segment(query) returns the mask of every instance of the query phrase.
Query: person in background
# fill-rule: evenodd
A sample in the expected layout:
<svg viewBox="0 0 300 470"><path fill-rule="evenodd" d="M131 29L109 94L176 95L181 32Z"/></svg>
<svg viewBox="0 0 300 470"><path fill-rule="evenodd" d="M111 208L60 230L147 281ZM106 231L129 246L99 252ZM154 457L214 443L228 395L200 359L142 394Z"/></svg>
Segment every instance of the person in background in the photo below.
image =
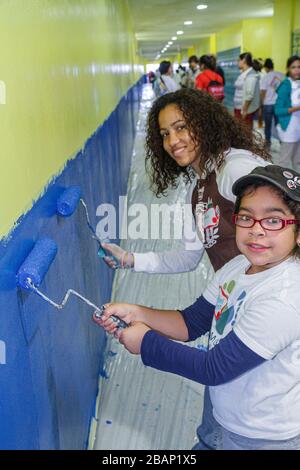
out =
<svg viewBox="0 0 300 470"><path fill-rule="evenodd" d="M177 273L191 271L196 268L206 251L215 271L239 253L235 242L234 229L231 220L235 198L232 192L232 184L241 176L246 174L258 165L265 166L270 158L265 150L261 137L253 133L244 121L235 119L228 110L207 93L200 90L183 89L173 93L166 94L155 101L149 113L146 134L146 159L153 190L157 196L162 196L169 188L176 188L181 174L189 186L186 201L186 214L181 246L176 249L164 252L130 253L115 244L102 243L108 255L113 255L116 261L111 260L109 256L104 257L104 261L112 268L117 268L116 260L122 268L130 268L137 272L156 273ZM205 391L203 420L198 429L199 442L196 449L214 449L219 438L219 428L213 417L208 390Z"/></svg>
<svg viewBox="0 0 300 470"><path fill-rule="evenodd" d="M300 174L276 165L256 168L249 174L239 178L231 189L237 197L232 223L236 228L235 238L241 254L230 261L217 272L213 280L194 304L183 310L160 310L132 304L114 303L106 305L102 320L93 315L93 320L110 334L114 334L131 354L140 354L145 366L182 376L208 386L213 407L213 414L220 427L220 438L216 443L216 450L300 450L300 360L299 356L300 316L299 310L300 298L299 282L300 274L300 186L291 187L288 181L300 181ZM201 350L177 342L191 341L209 331L209 342L207 350ZM119 316L129 327L118 331L110 315Z"/></svg>
<svg viewBox="0 0 300 470"><path fill-rule="evenodd" d="M276 101L277 95L277 90L284 77L282 73L274 70L274 66L273 62L271 58L267 58L264 63L264 68L266 73L261 77L260 86L260 95L264 122L265 126L264 130L266 147L268 151L271 146L271 135L273 119L275 119L275 124L277 124L277 120L274 111L274 106Z"/></svg>
<svg viewBox="0 0 300 470"><path fill-rule="evenodd" d="M260 106L259 79L257 72L255 72L252 66L252 56L250 52L240 54L238 62L238 66L241 72L235 83L234 108L234 114L238 117L244 119L252 130L254 116Z"/></svg>
<svg viewBox="0 0 300 470"><path fill-rule="evenodd" d="M154 89L154 83L156 79L156 76L154 72L152 71L151 70L148 74L149 83L152 85L152 89Z"/></svg>
<svg viewBox="0 0 300 470"><path fill-rule="evenodd" d="M212 66L214 71L223 78L223 84L225 87L225 74L223 69L217 62L216 56L212 54L209 55L209 56L211 60Z"/></svg>
<svg viewBox="0 0 300 470"><path fill-rule="evenodd" d="M278 135L281 143L280 150L280 157L279 164L290 167L300 172L300 57L296 55L289 57L287 64L287 77L280 85L277 90L277 101L276 99L274 110L279 122L277 126Z"/></svg>
<svg viewBox="0 0 300 470"><path fill-rule="evenodd" d="M196 55L193 55L189 57L188 61L189 65L189 69L187 70L186 75L181 82L182 89L183 88L187 88L194 89L195 87L195 80L197 76L200 72L199 63L198 59Z"/></svg>
<svg viewBox="0 0 300 470"><path fill-rule="evenodd" d="M156 96L160 96L164 94L178 90L180 87L172 77L173 73L172 65L170 61L161 61L159 68L159 73L155 82L154 89Z"/></svg>
<svg viewBox="0 0 300 470"><path fill-rule="evenodd" d="M187 74L185 66L179 65L178 69L176 70L176 74L174 75L174 79L181 89L182 87L183 89Z"/></svg>
<svg viewBox="0 0 300 470"><path fill-rule="evenodd" d="M195 89L201 89L209 93L211 96L220 101L222 101L224 97L224 91L223 78L214 71L214 64L211 59L211 56L207 55L200 56L199 62L201 73L196 77L195 82Z"/></svg>
<svg viewBox="0 0 300 470"><path fill-rule="evenodd" d="M262 79L265 74L265 73L263 70L263 63L261 59L254 59L253 62L253 69L257 72L259 80L259 86L260 84ZM261 104L261 101L257 112L258 128L263 128L263 112Z"/></svg>

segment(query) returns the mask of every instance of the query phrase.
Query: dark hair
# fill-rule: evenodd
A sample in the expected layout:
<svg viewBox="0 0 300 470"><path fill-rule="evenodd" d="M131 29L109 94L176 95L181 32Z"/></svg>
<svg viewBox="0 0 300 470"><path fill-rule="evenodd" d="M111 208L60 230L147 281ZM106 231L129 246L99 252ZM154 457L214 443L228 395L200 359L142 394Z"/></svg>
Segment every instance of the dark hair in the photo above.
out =
<svg viewBox="0 0 300 470"><path fill-rule="evenodd" d="M159 66L159 71L161 75L163 75L167 73L171 65L171 62L169 61L162 61Z"/></svg>
<svg viewBox="0 0 300 470"><path fill-rule="evenodd" d="M253 69L257 72L260 72L262 68L262 65L259 60L255 59L254 59L252 63L252 65Z"/></svg>
<svg viewBox="0 0 300 470"><path fill-rule="evenodd" d="M246 52L241 54L240 54L239 58L241 59L239 60L245 60L246 64L250 67L252 67L253 64L252 59L252 54L250 52Z"/></svg>
<svg viewBox="0 0 300 470"><path fill-rule="evenodd" d="M276 193L281 199L283 203L287 206L290 211L295 217L295 218L300 220L300 203L291 199L286 193L279 188L266 181L261 180L254 183L249 184L249 185L242 188L241 193L237 196L235 204L234 212L238 213L242 199L246 194L250 194L260 187L268 187ZM293 252L294 256L300 259L300 246L296 245ZM296 234L300 233L300 224L296 226Z"/></svg>
<svg viewBox="0 0 300 470"><path fill-rule="evenodd" d="M274 69L274 64L271 58L267 58L264 63L264 67L270 69Z"/></svg>
<svg viewBox="0 0 300 470"><path fill-rule="evenodd" d="M210 55L202 55L199 60L200 67L202 65L204 65L207 69L214 70L215 66L212 61L212 59Z"/></svg>
<svg viewBox="0 0 300 470"><path fill-rule="evenodd" d="M194 141L198 152L201 157L199 167L201 173L209 169L212 164L219 168L225 160L225 153L231 147L248 150L266 160L270 160L270 155L266 152L262 137L257 133L253 133L245 121L233 117L223 105L219 103L206 92L200 90L182 89L177 91L163 95L154 102L148 116L146 140L146 166L151 179L151 187L157 196L165 194L167 189L177 187L179 174L183 174L186 183L191 180L191 173L189 167L180 167L163 148L163 140L160 134L159 121L159 113L169 105L176 105L183 115L188 130Z"/></svg>
<svg viewBox="0 0 300 470"><path fill-rule="evenodd" d="M195 55L193 55L188 58L188 63L190 64L192 62L198 63L199 62L197 56Z"/></svg>
<svg viewBox="0 0 300 470"><path fill-rule="evenodd" d="M296 61L300 61L300 57L298 55L294 55L290 57L289 57L287 61L287 66L285 67L289 68L292 64L292 63Z"/></svg>
<svg viewBox="0 0 300 470"><path fill-rule="evenodd" d="M216 55L211 54L209 55L213 69L216 70L217 66L217 60L215 56Z"/></svg>

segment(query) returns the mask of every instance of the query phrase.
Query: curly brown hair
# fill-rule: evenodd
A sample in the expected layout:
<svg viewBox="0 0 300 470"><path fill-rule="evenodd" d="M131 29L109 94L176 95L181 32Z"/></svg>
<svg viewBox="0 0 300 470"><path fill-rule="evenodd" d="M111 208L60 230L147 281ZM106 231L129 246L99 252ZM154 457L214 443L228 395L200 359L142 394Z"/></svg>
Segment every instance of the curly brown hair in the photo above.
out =
<svg viewBox="0 0 300 470"><path fill-rule="evenodd" d="M224 163L225 153L231 147L247 150L271 162L271 157L264 147L263 138L257 133L253 133L247 123L232 116L225 107L214 99L206 92L200 90L182 89L177 91L163 95L154 102L148 116L146 140L146 168L151 180L151 188L157 196L165 195L169 187L176 188L178 184L178 178L182 173L186 182L191 181L191 172L189 167L180 167L163 148L163 140L160 134L159 121L159 113L169 105L176 105L182 113L188 129L193 139L201 157L199 167L200 173L206 171L212 166L218 168Z"/></svg>

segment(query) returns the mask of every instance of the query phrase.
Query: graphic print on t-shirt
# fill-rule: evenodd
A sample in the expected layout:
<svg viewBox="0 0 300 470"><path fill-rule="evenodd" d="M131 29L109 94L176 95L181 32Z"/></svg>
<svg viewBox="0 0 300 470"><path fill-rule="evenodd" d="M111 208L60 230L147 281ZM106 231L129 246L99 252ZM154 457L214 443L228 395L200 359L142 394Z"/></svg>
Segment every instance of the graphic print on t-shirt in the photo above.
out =
<svg viewBox="0 0 300 470"><path fill-rule="evenodd" d="M195 212L197 224L197 228L200 240L202 241L205 248L209 248L213 246L217 241L219 237L218 231L219 231L220 214L220 210L218 205L214 206L211 198L208 198L207 204L202 201L198 201Z"/></svg>
<svg viewBox="0 0 300 470"><path fill-rule="evenodd" d="M236 301L232 304L230 303L229 296L233 291L236 284L235 280L231 280L231 281L219 287L219 292L216 304L215 311L215 319L214 326L212 329L210 339L210 347L212 347L219 343L222 336L227 325L231 325L230 331L231 330L236 320L239 311L245 299L246 293L244 290L240 293Z"/></svg>

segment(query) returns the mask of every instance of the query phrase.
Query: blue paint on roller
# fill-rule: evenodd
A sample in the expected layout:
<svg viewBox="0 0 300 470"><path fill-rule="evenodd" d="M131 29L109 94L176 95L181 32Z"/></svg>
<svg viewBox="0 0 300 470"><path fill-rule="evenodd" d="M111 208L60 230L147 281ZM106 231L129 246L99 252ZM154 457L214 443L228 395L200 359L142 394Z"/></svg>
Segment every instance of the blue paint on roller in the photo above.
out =
<svg viewBox="0 0 300 470"><path fill-rule="evenodd" d="M43 280L43 279L56 255L57 251L57 245L52 239L48 238L38 239L32 250L20 268L17 275L17 279L18 285L27 290L30 290L30 286L28 283L28 278L37 288Z"/></svg>
<svg viewBox="0 0 300 470"><path fill-rule="evenodd" d="M64 217L68 217L72 215L75 211L82 195L81 188L78 186L71 186L63 192L60 196L57 201L57 213L62 216Z"/></svg>

